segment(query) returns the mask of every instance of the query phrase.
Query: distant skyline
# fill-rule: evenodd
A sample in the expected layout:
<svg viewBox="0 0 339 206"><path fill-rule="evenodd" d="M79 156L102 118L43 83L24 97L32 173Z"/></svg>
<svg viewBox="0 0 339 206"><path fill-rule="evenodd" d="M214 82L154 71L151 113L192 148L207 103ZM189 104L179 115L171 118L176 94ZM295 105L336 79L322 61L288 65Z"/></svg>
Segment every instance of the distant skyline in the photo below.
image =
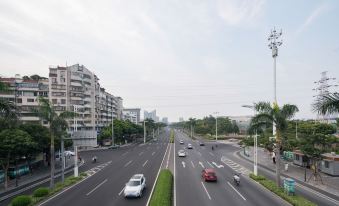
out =
<svg viewBox="0 0 339 206"><path fill-rule="evenodd" d="M240 106L260 101L273 101L273 61L267 39L272 28L283 29L283 44L280 48L277 60L277 98L280 105L287 103L296 104L300 110L295 118L313 118L317 116L311 110L311 104L314 100L314 81L320 80L322 71L328 71L328 76L339 78L339 1L302 0L298 1L234 0L186 0L161 0L157 1L145 0L118 1L106 0L99 1L71 0L32 1L14 0L0 1L0 76L11 77L16 74L48 76L48 67L57 65L64 66L78 63L84 65L99 77L101 85L114 95L123 97L125 107L137 107L143 110L156 110L159 117L167 117L170 122L177 121L181 116L186 120L190 117L200 118L218 111L221 116L250 115L254 112Z"/></svg>

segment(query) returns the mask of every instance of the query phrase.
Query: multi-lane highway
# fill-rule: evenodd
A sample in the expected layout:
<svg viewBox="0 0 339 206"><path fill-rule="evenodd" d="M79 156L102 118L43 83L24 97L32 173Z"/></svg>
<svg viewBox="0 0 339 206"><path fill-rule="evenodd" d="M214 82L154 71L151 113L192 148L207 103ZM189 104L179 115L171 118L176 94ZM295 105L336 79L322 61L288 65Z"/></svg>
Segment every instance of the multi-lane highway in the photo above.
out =
<svg viewBox="0 0 339 206"><path fill-rule="evenodd" d="M241 182L239 186L236 186L233 182L233 178L234 170L222 162L220 157L212 150L210 145L203 146L199 146L198 142L192 140L182 133L176 131L176 136L175 147L177 151L186 147L189 142L193 145L193 149L185 149L189 154L185 157L176 157L176 175L175 179L176 183L176 205L180 206L191 205L204 206L209 205L213 206L226 205L288 205L286 202L277 197L270 192L245 177L241 177ZM204 182L201 177L201 171L205 168L213 168L216 172L218 178L218 182ZM184 145L180 144L178 140L184 140ZM246 172L245 168L243 171Z"/></svg>
<svg viewBox="0 0 339 206"><path fill-rule="evenodd" d="M170 129L165 129L156 140L143 144L136 144L114 150L97 150L82 152L81 155L86 162L80 171L87 172L90 176L78 184L49 199L41 204L45 206L63 205L86 206L98 205L102 206L115 205L147 205L152 190L160 168L166 168L171 170L174 175L174 181L173 202L174 206L199 205L203 206L236 205L288 205L286 202L261 186L248 178L252 164L244 160L234 158L234 153L240 150L236 146L221 144L217 147L215 142L205 142L205 146L200 146L198 140L193 140L183 133L175 129L175 139L174 144L169 144ZM126 199L123 195L123 191L125 184L133 174L141 173L145 175L147 187L141 198L136 198ZM201 177L201 171L205 168L213 168L216 172L218 178L218 182L204 182ZM309 198L321 205L333 205L332 202L325 198L318 198L314 196ZM242 173L240 186L236 186L233 182L233 176L236 171ZM178 157L177 153L179 149L184 149L187 153L187 157ZM91 163L91 159L94 155L98 157L98 163ZM260 167L259 172L268 176L273 175L266 172ZM301 195L312 196L312 195L300 189ZM186 148L189 143L193 145L193 149ZM185 144L180 144L179 140L183 140ZM215 149L211 150L212 144Z"/></svg>
<svg viewBox="0 0 339 206"><path fill-rule="evenodd" d="M89 163L94 168L89 171L92 175L84 181L71 188L64 192L41 204L47 206L64 206L68 205L79 206L89 206L98 205L102 206L123 205L146 205L149 196L163 158L169 141L169 132L167 129L165 132L161 133L157 141L144 144L137 144L130 147L122 148L115 150L94 151L83 153L82 155ZM125 185L132 176L138 173L145 174L147 187L143 194L142 198L125 199L122 192ZM89 161L94 154L98 157L98 162L94 164Z"/></svg>

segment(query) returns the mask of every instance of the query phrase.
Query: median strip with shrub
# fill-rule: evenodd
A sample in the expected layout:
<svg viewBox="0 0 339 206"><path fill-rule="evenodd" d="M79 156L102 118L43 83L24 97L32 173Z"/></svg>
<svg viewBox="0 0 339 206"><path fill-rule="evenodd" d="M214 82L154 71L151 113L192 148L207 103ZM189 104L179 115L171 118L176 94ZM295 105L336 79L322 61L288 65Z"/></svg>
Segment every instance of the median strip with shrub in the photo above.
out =
<svg viewBox="0 0 339 206"><path fill-rule="evenodd" d="M155 189L152 195L151 200L149 205L152 206L172 206L173 184L173 176L170 170L166 169L162 169L160 173L156 183Z"/></svg>
<svg viewBox="0 0 339 206"><path fill-rule="evenodd" d="M284 188L280 187L277 186L274 181L269 180L264 177L259 175L257 176L251 173L250 175L250 179L251 178L262 185L269 190L277 195L291 204L295 206L315 206L317 205L313 203L301 196L297 195L287 195L289 194L285 193Z"/></svg>
<svg viewBox="0 0 339 206"><path fill-rule="evenodd" d="M170 143L174 143L174 133L173 128L170 133Z"/></svg>
<svg viewBox="0 0 339 206"><path fill-rule="evenodd" d="M65 188L70 186L78 182L86 177L87 175L86 173L82 173L77 177L71 176L65 179L64 183L58 182L53 189L50 189L46 187L41 187L35 190L32 195L21 195L16 197L11 201L10 206L32 206L36 205L40 202L48 198L61 191Z"/></svg>

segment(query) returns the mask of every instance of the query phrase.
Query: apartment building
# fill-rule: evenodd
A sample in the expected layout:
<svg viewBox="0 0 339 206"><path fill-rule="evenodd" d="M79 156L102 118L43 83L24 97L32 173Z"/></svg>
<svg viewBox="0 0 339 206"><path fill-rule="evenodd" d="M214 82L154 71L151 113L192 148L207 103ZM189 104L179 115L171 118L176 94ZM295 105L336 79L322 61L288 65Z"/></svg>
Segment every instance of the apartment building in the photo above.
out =
<svg viewBox="0 0 339 206"><path fill-rule="evenodd" d="M141 109L139 108L124 108L123 110L123 114L124 120L128 120L132 122L133 123L138 124L140 121L140 113Z"/></svg>
<svg viewBox="0 0 339 206"><path fill-rule="evenodd" d="M150 112L149 112L145 110L144 113L144 119L151 119L156 122L160 121L159 120L159 119L156 115L156 110L154 110Z"/></svg>
<svg viewBox="0 0 339 206"><path fill-rule="evenodd" d="M0 93L0 98L6 99L15 103L20 114L19 119L25 123L29 122L36 123L42 123L46 124L46 122L42 122L34 110L36 110L39 105L38 99L40 95L41 96L47 98L48 98L48 93L49 89L48 78L42 78L37 80L29 79L25 79L20 76L21 75L17 75L13 78L0 78L0 81L4 83L9 87L9 91L3 92Z"/></svg>

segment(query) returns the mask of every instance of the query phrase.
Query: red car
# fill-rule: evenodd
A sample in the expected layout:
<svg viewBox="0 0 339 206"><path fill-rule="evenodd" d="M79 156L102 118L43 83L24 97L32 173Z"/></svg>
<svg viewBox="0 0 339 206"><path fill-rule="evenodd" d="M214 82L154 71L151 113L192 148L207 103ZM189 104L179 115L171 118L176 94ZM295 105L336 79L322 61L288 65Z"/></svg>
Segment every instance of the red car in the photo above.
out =
<svg viewBox="0 0 339 206"><path fill-rule="evenodd" d="M202 170L202 177L205 182L210 181L217 181L217 177L215 171L212 169L209 168L207 169Z"/></svg>

